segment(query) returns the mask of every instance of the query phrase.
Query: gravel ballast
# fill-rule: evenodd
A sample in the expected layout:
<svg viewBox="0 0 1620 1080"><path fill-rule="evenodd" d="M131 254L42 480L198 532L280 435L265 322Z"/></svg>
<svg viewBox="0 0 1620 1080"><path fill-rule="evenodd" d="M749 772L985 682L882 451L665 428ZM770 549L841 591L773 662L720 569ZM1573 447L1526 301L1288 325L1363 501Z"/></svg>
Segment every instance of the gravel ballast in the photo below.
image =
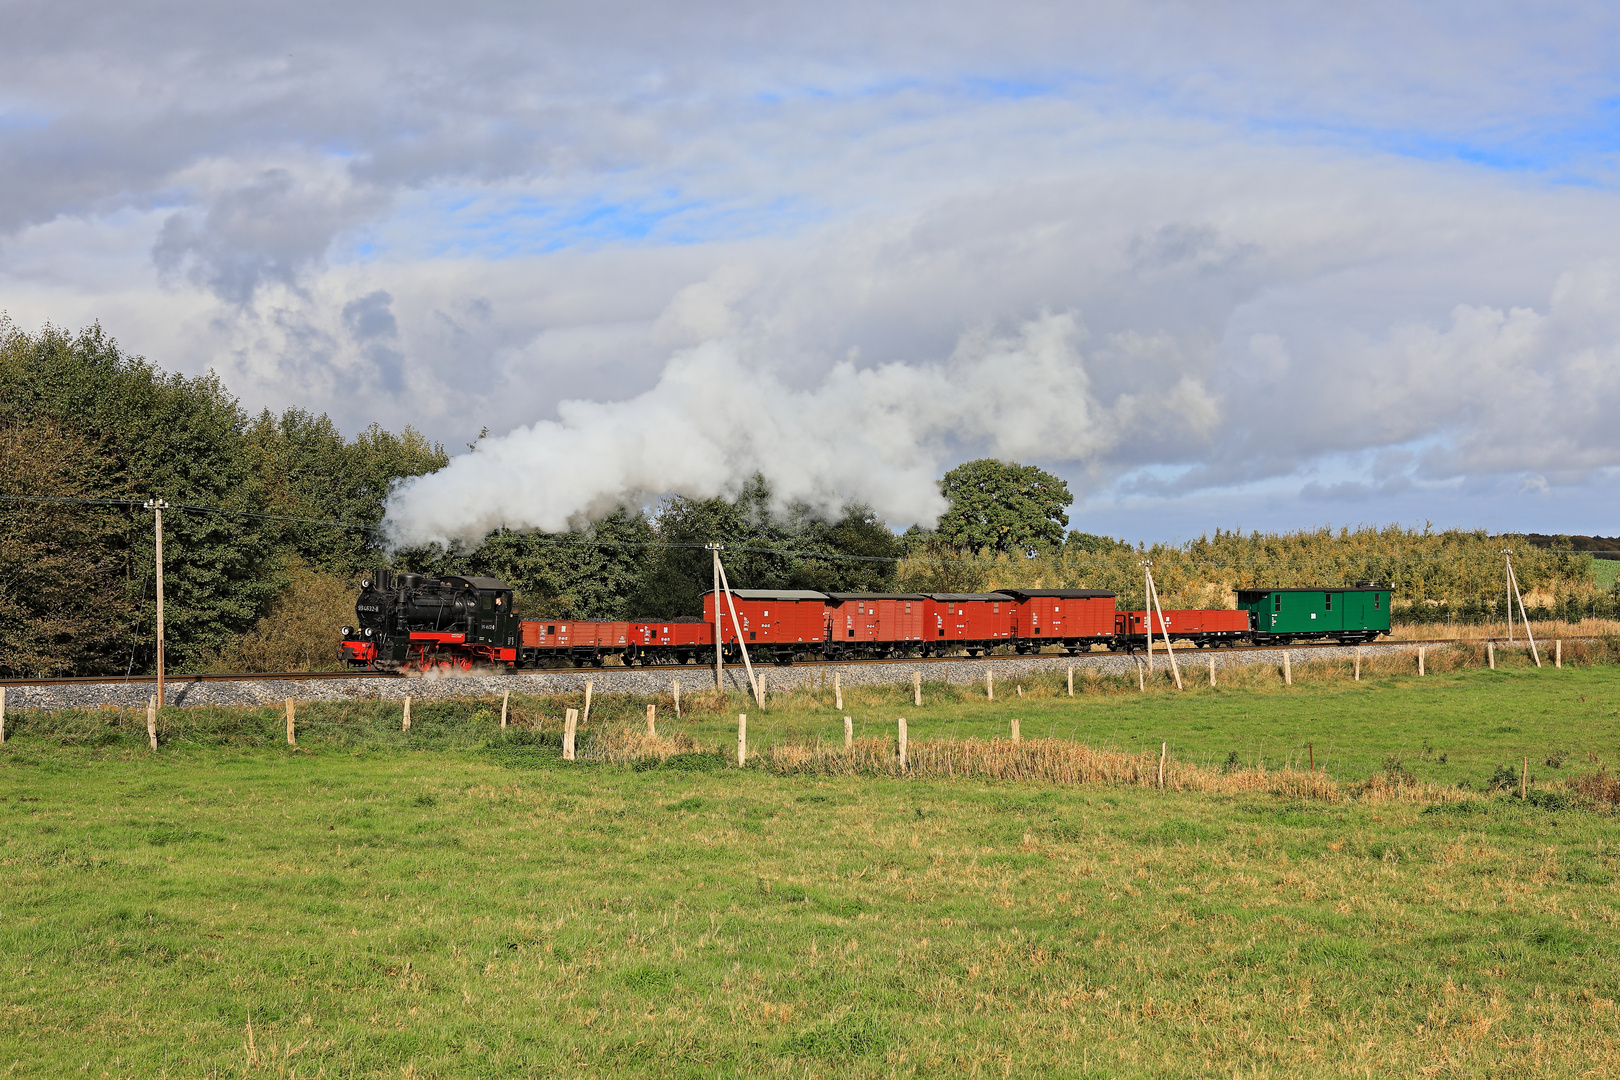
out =
<svg viewBox="0 0 1620 1080"><path fill-rule="evenodd" d="M544 695L580 692L590 680L596 694L662 695L670 693L677 678L688 693L712 688L713 669L694 665L680 670L613 667L582 669L547 669L506 674L380 679L189 681L182 677L165 681L166 706L258 706L285 701L403 700L407 695L420 702L496 697L508 690L521 694ZM843 686L908 684L919 670L925 683L981 683L988 669L999 685L1033 673L1092 670L1111 675L1131 674L1142 660L1142 655L1094 653L1072 656L1057 654L881 663L771 665L755 666L765 676L768 692L804 687L830 688L835 670ZM155 691L151 682L15 686L6 688L8 708L51 710L110 706L141 707ZM1206 673L1210 656L1218 668L1259 664L1281 667L1283 649L1230 651L1177 649L1186 680ZM1331 646L1291 649L1291 663L1352 659L1356 647ZM1391 643L1362 646L1363 657L1416 652L1417 644ZM736 692L747 692L747 677L742 666L726 666L725 685ZM1157 671L1167 663L1163 653L1153 654Z"/></svg>

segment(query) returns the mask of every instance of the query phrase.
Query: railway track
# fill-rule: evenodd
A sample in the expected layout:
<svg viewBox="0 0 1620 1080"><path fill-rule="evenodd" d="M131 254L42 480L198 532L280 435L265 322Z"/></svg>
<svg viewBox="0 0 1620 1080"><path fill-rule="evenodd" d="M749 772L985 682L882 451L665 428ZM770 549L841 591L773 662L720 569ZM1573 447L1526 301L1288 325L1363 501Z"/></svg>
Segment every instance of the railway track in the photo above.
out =
<svg viewBox="0 0 1620 1080"><path fill-rule="evenodd" d="M165 685L177 687L207 682L278 681L310 682L352 679L394 679L411 677L396 672L346 670L336 671L267 673L225 673L165 675ZM761 669L858 667L887 664L981 663L997 659L1033 658L1063 659L1064 653L998 653L985 656L901 657L806 661L783 666L767 660L755 665ZM156 675L0 679L0 687L96 685L156 685ZM1179 656L1276 651L1301 651L1345 647L1332 640L1285 645L1252 645L1199 649L1190 644L1175 648ZM712 664L665 664L614 668L632 671L712 671ZM1387 639L1373 643L1377 645L1426 646L1454 644L1467 639ZM1117 653L1104 651L1073 653L1073 660L1117 656L1146 656L1145 652ZM594 670L591 666L524 669L542 671ZM1159 647L1152 654L1162 660L1166 653ZM1522 643L1502 641L1495 644L1518 646Z"/></svg>
<svg viewBox="0 0 1620 1080"><path fill-rule="evenodd" d="M398 673L377 671L323 671L317 672L265 673L224 673L164 675L165 687L173 686L177 687L203 682L278 681L320 681L361 678L399 678ZM0 687L28 686L115 685L119 684L140 685L156 685L156 675L133 675L125 676L30 678L0 679Z"/></svg>

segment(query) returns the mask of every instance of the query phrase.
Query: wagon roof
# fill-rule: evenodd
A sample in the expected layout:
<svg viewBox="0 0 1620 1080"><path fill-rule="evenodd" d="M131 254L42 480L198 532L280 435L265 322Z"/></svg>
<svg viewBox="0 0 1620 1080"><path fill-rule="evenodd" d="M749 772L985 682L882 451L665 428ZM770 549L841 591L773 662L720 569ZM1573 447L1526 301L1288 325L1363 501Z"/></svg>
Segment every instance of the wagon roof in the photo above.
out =
<svg viewBox="0 0 1620 1080"><path fill-rule="evenodd" d="M927 594L929 599L947 602L978 601L1006 601L1013 598L1005 593L998 592L996 593L949 593Z"/></svg>
<svg viewBox="0 0 1620 1080"><path fill-rule="evenodd" d="M914 601L926 599L925 594L902 593L834 592L826 595L832 600L840 603L853 600L910 600Z"/></svg>
<svg viewBox="0 0 1620 1080"><path fill-rule="evenodd" d="M825 601L828 595L819 591L805 590L730 589L730 594L734 597L745 600L798 601ZM707 590L704 595L711 595L714 590Z"/></svg>
<svg viewBox="0 0 1620 1080"><path fill-rule="evenodd" d="M1079 599L1102 598L1113 598L1117 595L1111 591L1102 590L1068 589L1036 590L1009 589L1003 591L1019 599L1038 598Z"/></svg>
<svg viewBox="0 0 1620 1080"><path fill-rule="evenodd" d="M1302 593L1376 591L1389 591L1390 586L1383 584L1376 585L1336 585L1305 587L1276 587L1256 586L1238 588L1238 593Z"/></svg>

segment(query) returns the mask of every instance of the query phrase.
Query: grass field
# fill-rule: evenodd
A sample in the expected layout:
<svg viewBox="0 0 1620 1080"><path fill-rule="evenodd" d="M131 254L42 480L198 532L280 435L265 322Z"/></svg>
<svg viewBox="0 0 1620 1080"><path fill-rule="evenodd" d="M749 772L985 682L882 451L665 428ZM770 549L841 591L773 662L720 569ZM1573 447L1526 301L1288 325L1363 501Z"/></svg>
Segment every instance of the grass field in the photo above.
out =
<svg viewBox="0 0 1620 1080"><path fill-rule="evenodd" d="M789 695L758 708L696 696L679 724L661 707L660 728L682 743L734 752L737 710L764 757L739 770L706 753L622 766L561 762L552 745L559 700L519 700L523 736L498 737L487 701L417 707L409 735L385 705L304 706L297 754L284 747L279 710L166 714L160 752L144 749L144 718L112 712L23 718L0 754L0 1067L17 1076L1279 1076L1312 1075L1563 1076L1620 1072L1616 927L1620 826L1608 807L1573 799L1553 782L1616 758L1620 668L1606 664L1537 670L1505 657L1503 671L1447 666L1421 680L1391 664L1356 684L1337 669L1300 667L1293 688L1260 670L1186 692L1082 680L1072 700L1058 678L1001 686L993 703L978 689L928 687L920 710L904 688L850 691L845 708L875 738L906 715L913 744L999 735L1016 715L1028 740L1053 736L1126 749L1163 741L1213 774L1280 768L1311 743L1340 786L1317 800L1113 786L783 774L761 766L772 745L843 741L829 693ZM1535 800L1496 793L1436 802L1531 757ZM607 699L594 704L592 729L619 733L641 724L643 702ZM1354 781L1395 769L1418 784L1359 793Z"/></svg>

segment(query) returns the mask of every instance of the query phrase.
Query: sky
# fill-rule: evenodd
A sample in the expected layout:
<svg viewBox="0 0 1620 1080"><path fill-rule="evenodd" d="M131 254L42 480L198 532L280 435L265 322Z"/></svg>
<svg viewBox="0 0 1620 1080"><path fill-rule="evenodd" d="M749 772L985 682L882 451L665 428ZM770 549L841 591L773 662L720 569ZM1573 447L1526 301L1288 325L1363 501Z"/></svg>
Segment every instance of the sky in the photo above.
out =
<svg viewBox="0 0 1620 1080"><path fill-rule="evenodd" d="M1069 482L1073 527L1138 540L1184 540L1214 530L1385 524L1620 535L1620 64L1620 14L1612 5L1559 3L957 3L424 3L192 2L122 5L3 0L0 42L0 308L20 327L101 325L125 346L172 371L217 371L245 408L328 412L344 431L412 424L457 454L450 467L395 492L388 521L401 541L478 536L492 526L574 528L621 504L726 493L760 470L782 495L834 511L854 498L900 527L942 510L934 480L955 463L986 455L1041 465Z"/></svg>

